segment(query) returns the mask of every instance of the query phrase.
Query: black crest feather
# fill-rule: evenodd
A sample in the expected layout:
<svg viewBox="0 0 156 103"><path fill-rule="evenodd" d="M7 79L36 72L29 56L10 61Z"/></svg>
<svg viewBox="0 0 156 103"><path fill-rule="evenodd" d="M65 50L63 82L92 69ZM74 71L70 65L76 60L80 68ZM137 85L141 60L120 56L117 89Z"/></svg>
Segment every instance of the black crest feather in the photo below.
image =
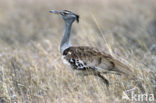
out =
<svg viewBox="0 0 156 103"><path fill-rule="evenodd" d="M79 24L79 15L76 15L76 20Z"/></svg>
<svg viewBox="0 0 156 103"><path fill-rule="evenodd" d="M76 16L76 20L79 24L79 17L80 19L79 15L76 14L71 12L72 11L66 10L62 10L65 12L70 12Z"/></svg>

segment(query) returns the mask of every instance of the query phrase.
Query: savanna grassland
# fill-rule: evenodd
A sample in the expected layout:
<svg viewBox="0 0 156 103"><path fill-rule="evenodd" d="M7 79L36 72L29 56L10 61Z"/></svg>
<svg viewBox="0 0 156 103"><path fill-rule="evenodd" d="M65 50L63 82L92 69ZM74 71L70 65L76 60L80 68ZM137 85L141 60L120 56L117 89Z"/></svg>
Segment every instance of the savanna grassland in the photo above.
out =
<svg viewBox="0 0 156 103"><path fill-rule="evenodd" d="M124 92L125 91L133 88L136 94L140 94L141 92L135 84L134 81L139 81L144 88L146 94L154 94L156 99L156 0L79 0L13 0L0 0L0 103L123 103L128 102L126 103L137 102L130 100L122 100L123 93L125 93L131 98L131 92ZM110 80L110 85L109 90L101 80L94 76L86 76L84 77L76 75L65 66L61 60L61 55L59 52L58 48L61 38L64 26L63 21L59 16L53 15L47 12L52 9L57 10L63 10L65 9L70 10L80 15L80 23L74 23L73 26L71 38L71 44L76 46L80 45L93 46L103 50L130 67L138 79L136 80L130 80L121 76L110 74L106 74L106 78ZM148 101L143 101L145 102L149 102L149 98Z"/></svg>

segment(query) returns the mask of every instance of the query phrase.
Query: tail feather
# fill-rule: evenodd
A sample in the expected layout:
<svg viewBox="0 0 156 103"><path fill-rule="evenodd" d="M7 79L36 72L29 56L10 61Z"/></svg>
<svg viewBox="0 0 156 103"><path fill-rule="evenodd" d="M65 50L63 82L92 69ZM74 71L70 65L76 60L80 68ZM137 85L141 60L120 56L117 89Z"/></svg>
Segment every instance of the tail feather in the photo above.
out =
<svg viewBox="0 0 156 103"><path fill-rule="evenodd" d="M131 69L126 65L118 61L117 62L116 60L115 65L114 71L115 71L126 76L127 77L133 79L131 78L135 78L135 76Z"/></svg>
<svg viewBox="0 0 156 103"><path fill-rule="evenodd" d="M118 73L125 75L127 77L129 78L127 79L133 80L135 85L139 88L142 93L145 93L145 90L141 82L142 81L139 81L135 73L126 65L122 63L116 63L114 71L115 69L116 72L120 72Z"/></svg>

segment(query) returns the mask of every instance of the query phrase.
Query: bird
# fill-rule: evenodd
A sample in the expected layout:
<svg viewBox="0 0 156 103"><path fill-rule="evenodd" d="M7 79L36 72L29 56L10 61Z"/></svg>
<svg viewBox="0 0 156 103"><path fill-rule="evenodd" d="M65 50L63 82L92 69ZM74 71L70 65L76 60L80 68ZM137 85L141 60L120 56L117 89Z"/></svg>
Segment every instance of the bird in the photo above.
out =
<svg viewBox="0 0 156 103"><path fill-rule="evenodd" d="M63 63L67 64L72 70L78 73L82 73L85 75L92 75L97 76L103 80L107 87L109 87L109 82L104 75L109 73L111 74L124 75L128 77L129 76L133 76L132 70L126 65L118 60L114 58L114 57L107 53L94 47L86 46L71 46L69 42L70 38L71 31L73 22L75 21L79 22L79 15L76 14L68 10L60 10L62 11L56 10L51 10L48 12L61 16L64 21L64 30L63 35L59 48L60 52L62 56Z"/></svg>

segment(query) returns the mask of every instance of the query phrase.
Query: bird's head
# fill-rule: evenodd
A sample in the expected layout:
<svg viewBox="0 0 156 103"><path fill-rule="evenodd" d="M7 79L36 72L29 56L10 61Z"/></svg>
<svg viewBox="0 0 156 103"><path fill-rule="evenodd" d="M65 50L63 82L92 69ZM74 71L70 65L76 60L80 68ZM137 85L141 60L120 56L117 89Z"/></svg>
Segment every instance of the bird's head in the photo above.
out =
<svg viewBox="0 0 156 103"><path fill-rule="evenodd" d="M74 22L76 20L78 23L79 21L79 15L76 14L71 12L72 11L65 10L61 11L51 10L48 12L53 13L59 15L63 18L65 22L70 23Z"/></svg>

